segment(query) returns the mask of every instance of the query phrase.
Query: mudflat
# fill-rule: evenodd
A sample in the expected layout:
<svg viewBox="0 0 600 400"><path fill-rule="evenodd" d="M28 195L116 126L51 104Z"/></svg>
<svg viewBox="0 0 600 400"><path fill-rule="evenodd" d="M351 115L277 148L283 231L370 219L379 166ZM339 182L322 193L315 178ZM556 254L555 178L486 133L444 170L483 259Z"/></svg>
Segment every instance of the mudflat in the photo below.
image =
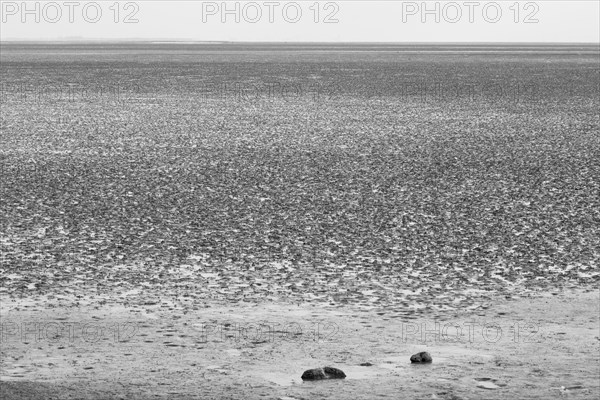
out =
<svg viewBox="0 0 600 400"><path fill-rule="evenodd" d="M598 398L598 297L600 249L598 46L357 46L126 43L114 44L1 43L2 103L0 213L0 311L2 326L0 372L3 398L374 398ZM301 383L304 370L326 366L343 369L346 379ZM411 354L427 350L434 359L429 365L410 365Z"/></svg>
<svg viewBox="0 0 600 400"><path fill-rule="evenodd" d="M368 310L350 306L337 307L302 304L206 304L195 311L165 303L124 307L116 305L48 308L39 303L15 301L3 303L2 382L2 399L35 399L160 398L191 399L230 398L337 399L358 398L454 399L559 398L587 399L598 397L600 365L599 292L570 289L545 293L517 299L497 299L478 312L452 314L444 318L427 314L412 318L393 312ZM342 370L348 375L342 380L303 382L300 378L305 369L331 365ZM434 363L421 365L410 364L410 354L428 350Z"/></svg>

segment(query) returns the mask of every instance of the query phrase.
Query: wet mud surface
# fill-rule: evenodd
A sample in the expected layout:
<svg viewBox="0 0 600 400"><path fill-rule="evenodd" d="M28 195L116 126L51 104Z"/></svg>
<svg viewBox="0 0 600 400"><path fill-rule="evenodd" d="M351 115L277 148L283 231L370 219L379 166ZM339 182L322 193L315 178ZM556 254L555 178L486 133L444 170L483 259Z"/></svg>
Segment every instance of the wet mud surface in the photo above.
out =
<svg viewBox="0 0 600 400"><path fill-rule="evenodd" d="M252 304L231 306L215 303L194 311L161 303L139 306L100 305L83 307L54 307L33 301L6 300L2 302L3 337L1 355L2 394L4 399L97 398L165 398L185 399L230 398L333 399L402 398L415 399L594 398L599 394L600 350L597 291L570 290L552 292L519 299L499 299L485 310L443 317L422 315L409 319L392 312L367 310L356 307L324 307L302 304ZM309 382L300 380L303 370L323 366L339 367L347 375L347 379ZM433 364L417 365L410 363L410 355L427 350L433 357Z"/></svg>

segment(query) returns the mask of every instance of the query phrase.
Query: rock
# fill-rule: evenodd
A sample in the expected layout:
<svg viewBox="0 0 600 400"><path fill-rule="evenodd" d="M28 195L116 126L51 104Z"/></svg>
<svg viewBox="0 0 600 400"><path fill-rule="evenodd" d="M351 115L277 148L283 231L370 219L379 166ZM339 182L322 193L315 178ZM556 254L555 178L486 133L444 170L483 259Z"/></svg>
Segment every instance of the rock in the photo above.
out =
<svg viewBox="0 0 600 400"><path fill-rule="evenodd" d="M333 379L344 379L346 376L344 372L339 369L331 367L324 367L322 368L318 368L307 370L303 373L301 379L304 380L310 380Z"/></svg>
<svg viewBox="0 0 600 400"><path fill-rule="evenodd" d="M411 363L431 363L432 359L431 355L427 352L422 352L412 355L410 359Z"/></svg>
<svg viewBox="0 0 600 400"><path fill-rule="evenodd" d="M329 379L343 379L346 377L345 373L341 370L336 368L330 367L324 367L323 369L325 373L326 377L327 375Z"/></svg>
<svg viewBox="0 0 600 400"><path fill-rule="evenodd" d="M365 362L358 365L362 366L366 366L364 367L373 366L373 364L369 362Z"/></svg>
<svg viewBox="0 0 600 400"><path fill-rule="evenodd" d="M305 370L301 377L302 380L315 380L326 379L322 368L317 368L315 369Z"/></svg>

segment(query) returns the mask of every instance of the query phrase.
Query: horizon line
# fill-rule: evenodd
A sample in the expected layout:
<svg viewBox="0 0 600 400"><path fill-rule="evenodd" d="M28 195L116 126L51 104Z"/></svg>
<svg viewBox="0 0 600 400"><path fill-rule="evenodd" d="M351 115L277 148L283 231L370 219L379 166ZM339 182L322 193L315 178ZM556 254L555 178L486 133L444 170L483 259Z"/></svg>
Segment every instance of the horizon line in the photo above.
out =
<svg viewBox="0 0 600 400"><path fill-rule="evenodd" d="M193 43L206 44L321 44L325 45L336 44L383 44L414 45L443 44L447 45L456 44L464 45L473 44L495 44L500 45L525 44L540 45L549 44L572 45L589 45L600 46L600 42L552 41L509 41L507 42L499 41L423 41L425 42L412 41L401 42L397 41L247 41L180 39L148 38L74 38L65 38L47 39L39 38L35 39L21 38L8 38L6 39L0 39L0 44L5 43L17 42L22 43L87 43L111 42L126 43L154 43L158 42L167 43L182 43L189 44Z"/></svg>

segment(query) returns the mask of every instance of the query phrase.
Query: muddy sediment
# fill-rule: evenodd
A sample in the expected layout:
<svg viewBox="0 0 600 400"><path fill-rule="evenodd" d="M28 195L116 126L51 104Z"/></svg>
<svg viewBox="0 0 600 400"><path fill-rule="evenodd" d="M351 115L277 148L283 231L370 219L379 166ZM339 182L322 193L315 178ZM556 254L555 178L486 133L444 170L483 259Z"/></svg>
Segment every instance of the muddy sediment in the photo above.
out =
<svg viewBox="0 0 600 400"><path fill-rule="evenodd" d="M514 300L500 299L485 310L445 317L422 315L410 320L391 312L374 312L356 307L320 307L312 305L270 304L223 305L209 304L197 311L159 305L67 307L55 307L33 302L4 301L2 305L3 334L1 368L3 398L43 399L52 398L285 398L289 399L328 398L334 399L386 397L393 398L400 391L410 398L457 399L547 398L561 396L572 398L594 398L600 393L597 378L599 370L598 291L569 290ZM302 372L316 365L326 365L344 370L347 379L302 382ZM411 364L410 355L422 351L430 352L435 361L430 364Z"/></svg>

